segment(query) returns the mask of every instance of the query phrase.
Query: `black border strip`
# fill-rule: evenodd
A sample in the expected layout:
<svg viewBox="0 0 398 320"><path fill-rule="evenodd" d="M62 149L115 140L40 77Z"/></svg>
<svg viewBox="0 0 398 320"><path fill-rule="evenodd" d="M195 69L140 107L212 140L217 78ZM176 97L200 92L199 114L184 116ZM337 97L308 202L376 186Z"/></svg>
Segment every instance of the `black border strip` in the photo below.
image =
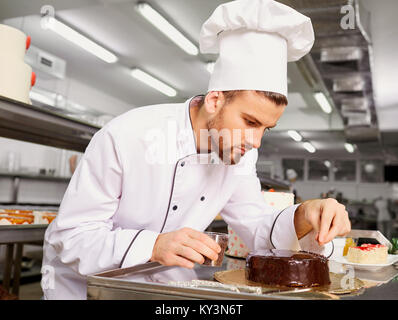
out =
<svg viewBox="0 0 398 320"><path fill-rule="evenodd" d="M141 232L145 230L146 229L142 229L138 231L132 240L127 249L123 257L119 266L119 268L122 268L122 266L127 255L127 254L129 251L133 243Z"/></svg>

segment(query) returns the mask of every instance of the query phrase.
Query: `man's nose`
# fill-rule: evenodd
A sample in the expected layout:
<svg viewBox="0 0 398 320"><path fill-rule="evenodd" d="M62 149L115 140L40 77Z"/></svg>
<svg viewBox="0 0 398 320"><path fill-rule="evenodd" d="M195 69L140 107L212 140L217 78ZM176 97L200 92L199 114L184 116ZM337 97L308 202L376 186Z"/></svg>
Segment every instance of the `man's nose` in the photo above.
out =
<svg viewBox="0 0 398 320"><path fill-rule="evenodd" d="M263 135L263 131L260 129L252 130L254 129L252 129L246 137L247 144L249 144L252 148L256 148L256 149L260 148Z"/></svg>

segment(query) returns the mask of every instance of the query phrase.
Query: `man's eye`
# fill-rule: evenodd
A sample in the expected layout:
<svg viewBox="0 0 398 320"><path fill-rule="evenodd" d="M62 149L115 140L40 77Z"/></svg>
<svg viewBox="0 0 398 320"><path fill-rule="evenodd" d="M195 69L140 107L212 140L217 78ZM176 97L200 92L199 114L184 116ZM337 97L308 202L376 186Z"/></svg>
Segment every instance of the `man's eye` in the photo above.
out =
<svg viewBox="0 0 398 320"><path fill-rule="evenodd" d="M257 124L254 122L246 119L247 124L251 126L255 126Z"/></svg>

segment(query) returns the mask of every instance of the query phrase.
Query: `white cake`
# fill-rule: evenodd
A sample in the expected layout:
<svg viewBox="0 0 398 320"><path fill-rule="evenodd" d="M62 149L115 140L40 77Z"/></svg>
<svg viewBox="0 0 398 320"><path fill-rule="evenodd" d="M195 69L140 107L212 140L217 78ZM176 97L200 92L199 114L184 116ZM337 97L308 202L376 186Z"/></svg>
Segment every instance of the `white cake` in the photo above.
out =
<svg viewBox="0 0 398 320"><path fill-rule="evenodd" d="M388 247L380 244L375 245L373 244L363 244L358 247L349 247L348 250L347 259L349 262L363 264L386 264L388 259Z"/></svg>
<svg viewBox="0 0 398 320"><path fill-rule="evenodd" d="M265 201L269 205L278 209L278 210L282 210L289 206L294 205L294 194L290 193L278 192L266 192L262 191ZM245 245L243 241L232 228L228 225L228 231L229 237L227 255L245 258L248 254L250 252L249 248Z"/></svg>
<svg viewBox="0 0 398 320"><path fill-rule="evenodd" d="M1 46L0 55L0 95L19 101L30 104L29 94L32 83L32 68L24 62L24 58L27 48L27 38L25 34L19 30L6 25L0 24L0 42Z"/></svg>

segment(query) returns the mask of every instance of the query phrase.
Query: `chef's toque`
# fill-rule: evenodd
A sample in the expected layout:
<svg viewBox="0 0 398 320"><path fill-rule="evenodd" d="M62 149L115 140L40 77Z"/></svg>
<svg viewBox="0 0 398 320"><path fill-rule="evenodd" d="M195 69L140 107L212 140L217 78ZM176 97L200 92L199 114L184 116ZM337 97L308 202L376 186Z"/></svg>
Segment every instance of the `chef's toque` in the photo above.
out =
<svg viewBox="0 0 398 320"><path fill-rule="evenodd" d="M269 91L279 93L287 96L287 62L297 61L311 50L314 42L314 32L310 18L305 16L288 6L272 0L237 0L220 5L203 25L200 34L200 51L205 54L219 54L209 84L208 91L249 90Z"/></svg>

